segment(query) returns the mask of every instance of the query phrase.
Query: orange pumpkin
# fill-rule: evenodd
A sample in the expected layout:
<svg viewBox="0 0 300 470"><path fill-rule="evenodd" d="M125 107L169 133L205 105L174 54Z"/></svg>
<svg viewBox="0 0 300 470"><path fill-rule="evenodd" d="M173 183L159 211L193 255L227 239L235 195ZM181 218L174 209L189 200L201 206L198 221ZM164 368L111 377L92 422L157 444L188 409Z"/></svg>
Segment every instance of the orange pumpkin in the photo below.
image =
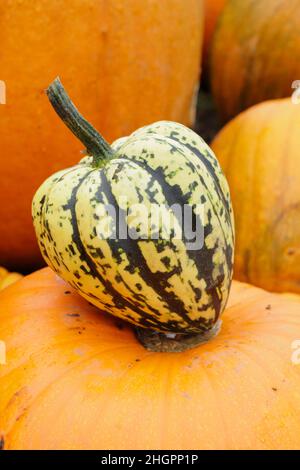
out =
<svg viewBox="0 0 300 470"><path fill-rule="evenodd" d="M212 147L220 162L229 183L235 216L236 242L234 275L237 279L255 284L266 289L274 291L289 291L300 293L300 171L299 158L300 136L300 106L293 105L290 99L271 101L257 105L243 113L228 124L215 138Z"/></svg>
<svg viewBox="0 0 300 470"><path fill-rule="evenodd" d="M232 118L241 111L255 104L265 100L290 96L293 92L292 85L294 81L300 78L300 34L300 0L274 0L270 1L236 0L228 0L219 22L213 41L211 53L211 67L210 74L212 91L221 116L225 120Z"/></svg>
<svg viewBox="0 0 300 470"><path fill-rule="evenodd" d="M1 290L20 279L23 277L21 274L13 272L12 273L8 272L5 268L1 267L0 268L0 290Z"/></svg>
<svg viewBox="0 0 300 470"><path fill-rule="evenodd" d="M5 449L249 449L300 449L300 355L297 347L300 336L300 297L290 295L272 294L250 286L234 282L229 305L223 316L223 324L218 335L206 343L180 353L159 353L146 350L138 341L131 327L101 312L89 304L48 268L31 275L0 293L0 338L7 343L7 364L0 367L0 422L1 440Z"/></svg>
<svg viewBox="0 0 300 470"><path fill-rule="evenodd" d="M203 53L203 57L204 67L208 67L210 49L213 36L216 28L217 22L227 0L204 0L204 7L205 17L204 30Z"/></svg>
<svg viewBox="0 0 300 470"><path fill-rule="evenodd" d="M194 119L195 97L199 76L203 22L202 0L132 0L128 1L102 0L33 0L27 3L14 0L1 0L0 13L1 72L0 79L6 83L6 105L0 105L0 153L1 183L0 230L1 234L0 263L12 269L26 270L31 269L41 261L32 226L30 214L31 201L36 189L49 174L74 163L74 152L79 154L81 147L51 112L44 91L50 82L59 74L82 111L109 140L128 134L138 127L162 119L169 119L191 125Z"/></svg>

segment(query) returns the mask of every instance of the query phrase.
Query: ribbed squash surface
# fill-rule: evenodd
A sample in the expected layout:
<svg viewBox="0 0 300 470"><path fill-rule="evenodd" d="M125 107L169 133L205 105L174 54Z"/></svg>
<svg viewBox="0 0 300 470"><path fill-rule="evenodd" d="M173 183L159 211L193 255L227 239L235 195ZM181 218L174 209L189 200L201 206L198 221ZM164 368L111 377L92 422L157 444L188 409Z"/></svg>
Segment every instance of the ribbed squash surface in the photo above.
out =
<svg viewBox="0 0 300 470"><path fill-rule="evenodd" d="M36 194L33 203L33 219L42 254L49 265L93 304L119 317L124 318L139 326L148 327L161 331L195 332L210 328L217 320L227 301L232 274L234 237L232 210L227 182L213 153L201 138L183 125L162 121L138 130L128 137L117 140L112 146L115 152L113 158L100 168L92 167L92 158L86 157L78 165L55 174L42 185ZM184 239L164 238L160 236L156 239L145 237L123 239L106 236L99 237L99 230L103 235L107 229L102 223L101 214L108 203L119 213L136 204L143 204L146 209L152 204L157 204L167 216L173 204L196 206L201 213L204 235L203 248L195 250L189 249ZM128 215L126 220L129 230L135 223ZM160 234L162 225L156 228ZM126 195L126 208L123 201Z"/></svg>

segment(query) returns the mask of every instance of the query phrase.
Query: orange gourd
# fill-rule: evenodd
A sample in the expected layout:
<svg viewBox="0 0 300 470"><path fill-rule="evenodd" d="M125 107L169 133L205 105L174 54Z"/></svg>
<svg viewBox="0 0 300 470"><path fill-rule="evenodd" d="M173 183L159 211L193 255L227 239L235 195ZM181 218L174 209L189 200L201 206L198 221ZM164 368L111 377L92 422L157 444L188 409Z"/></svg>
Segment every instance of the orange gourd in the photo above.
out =
<svg viewBox="0 0 300 470"><path fill-rule="evenodd" d="M30 215L31 200L36 189L48 175L75 162L74 157L82 149L51 111L43 92L56 75L60 75L84 114L100 129L108 140L128 134L138 127L162 119L168 119L192 125L194 119L195 95L199 77L203 19L202 0L132 0L128 1L102 0L33 0L29 2L13 0L1 0L0 11L0 28L1 60L0 79L6 83L6 105L0 104L0 153L1 183L0 230L1 234L0 263L11 269L28 270L42 262L35 238Z"/></svg>
<svg viewBox="0 0 300 470"><path fill-rule="evenodd" d="M228 0L218 23L218 27L212 43L210 76L213 95L221 116L225 121L235 116L243 110L255 104L266 100L291 96L294 91L292 85L300 76L300 34L300 0L267 0L263 1L243 0Z"/></svg>
<svg viewBox="0 0 300 470"><path fill-rule="evenodd" d="M7 364L0 367L0 429L2 446L6 449L250 449L300 449L300 355L296 340L300 338L300 297L269 293L234 281L228 307L223 316L223 323L219 334L206 343L180 353L160 353L147 350L140 344L130 326L101 312L89 304L48 268L37 272L1 292L0 297L0 337L7 345Z"/></svg>
<svg viewBox="0 0 300 470"><path fill-rule="evenodd" d="M0 290L1 290L8 286L17 281L23 277L21 274L14 272L8 272L5 268L1 267L0 268Z"/></svg>
<svg viewBox="0 0 300 470"><path fill-rule="evenodd" d="M230 122L215 138L212 147L221 165L229 183L235 217L236 240L234 276L239 280L249 282L272 291L289 291L300 293L300 171L299 158L300 136L300 106L294 105L289 98L262 103L249 109Z"/></svg>
<svg viewBox="0 0 300 470"><path fill-rule="evenodd" d="M218 20L227 0L204 0L204 9L205 15L204 30L203 51L203 55L204 67L208 66L210 50L211 44Z"/></svg>

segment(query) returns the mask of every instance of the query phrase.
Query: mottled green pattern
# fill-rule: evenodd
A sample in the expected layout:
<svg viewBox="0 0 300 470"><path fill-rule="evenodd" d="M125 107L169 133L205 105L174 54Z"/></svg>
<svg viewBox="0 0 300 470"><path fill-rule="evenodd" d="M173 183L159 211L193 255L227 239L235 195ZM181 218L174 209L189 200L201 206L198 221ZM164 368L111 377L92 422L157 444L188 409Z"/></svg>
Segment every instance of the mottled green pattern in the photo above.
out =
<svg viewBox="0 0 300 470"><path fill-rule="evenodd" d="M92 168L90 156L85 158L78 165L53 175L38 189L33 202L33 216L36 231L42 253L47 263L63 278L76 288L81 295L100 308L140 326L166 331L191 333L208 329L216 322L227 301L232 276L234 237L233 218L228 185L213 153L200 137L182 125L170 122L159 122L140 129L127 138L118 139L112 146L116 154L104 168ZM100 238L98 234L112 228L102 223L101 212L108 203L124 211L124 195L128 206L141 203L148 207L152 204L159 204L166 216L170 213L169 206L176 204L203 205L204 245L200 250L188 250L184 239L120 239ZM127 218L127 226L134 226L134 220ZM172 214L175 226L177 218Z"/></svg>

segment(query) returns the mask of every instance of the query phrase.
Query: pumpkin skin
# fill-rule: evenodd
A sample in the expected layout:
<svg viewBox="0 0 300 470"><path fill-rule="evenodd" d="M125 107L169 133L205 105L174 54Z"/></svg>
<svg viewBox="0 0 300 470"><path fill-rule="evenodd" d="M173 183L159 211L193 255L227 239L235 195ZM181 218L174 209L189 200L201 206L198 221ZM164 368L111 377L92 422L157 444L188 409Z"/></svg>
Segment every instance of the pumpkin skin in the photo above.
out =
<svg viewBox="0 0 300 470"><path fill-rule="evenodd" d="M236 244L234 273L237 279L249 282L272 291L288 291L300 293L300 168L299 163L300 129L300 107L293 105L290 99L271 101L257 105L246 111L225 126L212 143L212 147L217 156L229 182L235 214L236 232Z"/></svg>
<svg viewBox="0 0 300 470"><path fill-rule="evenodd" d="M300 77L300 38L299 34L300 26L300 0L274 0L270 1L236 0L228 0L222 14L213 40L211 52L211 66L210 75L212 92L220 114L225 122L243 110L253 105L266 100L291 96L292 92L292 83Z"/></svg>
<svg viewBox="0 0 300 470"><path fill-rule="evenodd" d="M300 365L292 361L292 343L300 337L300 297L271 293L234 281L228 307L224 313L221 331L212 341L182 353L150 353L139 344L130 326L103 313L89 304L49 269L45 268L27 277L0 293L0 337L7 344L7 364L0 367L0 427L5 449L264 449L300 449Z"/></svg>
<svg viewBox="0 0 300 470"><path fill-rule="evenodd" d="M224 8L225 4L227 0L204 0L204 10L205 14L204 29L203 52L203 59L204 65L203 63L204 68L208 67L210 50L211 45L213 37L219 17Z"/></svg>
<svg viewBox="0 0 300 470"><path fill-rule="evenodd" d="M23 277L21 274L13 272L11 273L7 271L4 267L0 267L0 290L1 290L13 283L17 281Z"/></svg>
<svg viewBox="0 0 300 470"><path fill-rule="evenodd" d="M92 157L85 157L79 164L55 174L43 183L34 196L32 210L34 224L41 251L47 264L89 301L100 308L140 326L162 331L193 333L209 329L216 323L226 304L232 277L234 242L233 217L228 185L217 160L205 142L195 133L181 124L161 121L135 131L131 136L117 140L112 146L115 155L103 166L95 169ZM157 224L158 240L149 238L145 231L145 239L113 239L106 235L102 236L102 225L99 229L99 214L104 213L107 202L117 209L127 209L121 199L127 196L128 208L140 203L151 212L151 203L164 208L164 217L175 202L181 207L197 205L204 211L200 216L204 231L204 246L198 250L189 250L184 239L163 238L159 231L161 227ZM135 225L127 219L127 226L131 229Z"/></svg>
<svg viewBox="0 0 300 470"><path fill-rule="evenodd" d="M195 100L199 77L203 27L202 1L196 0L129 0L66 0L62 2L57 0L35 0L21 2L17 0L1 0L0 13L1 73L0 80L5 80L7 92L7 104L0 106L0 161L2 178L0 196L5 203L0 205L0 228L2 241L0 245L0 264L12 270L29 271L42 263L30 216L31 201L36 188L50 174L73 163L74 154L79 154L81 147L57 120L44 97L44 91L52 79L59 74L83 111L110 141L121 135L126 135L138 127L160 119L169 119L192 125L194 120ZM19 185L19 175L23 181Z"/></svg>

